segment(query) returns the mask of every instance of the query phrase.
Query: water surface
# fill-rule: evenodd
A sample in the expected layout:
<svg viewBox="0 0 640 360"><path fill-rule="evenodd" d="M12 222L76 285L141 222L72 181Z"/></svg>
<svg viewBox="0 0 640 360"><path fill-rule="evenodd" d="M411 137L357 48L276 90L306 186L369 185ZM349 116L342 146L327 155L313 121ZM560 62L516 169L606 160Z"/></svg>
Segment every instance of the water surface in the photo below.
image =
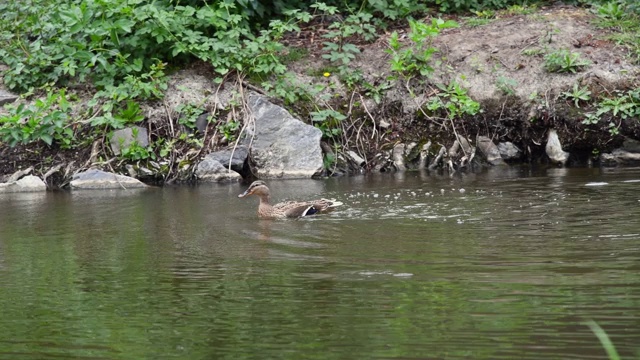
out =
<svg viewBox="0 0 640 360"><path fill-rule="evenodd" d="M132 191L81 191L40 194L0 194L0 359L214 359L272 358L311 359L604 359L607 355L584 322L592 319L606 330L623 358L638 358L640 350L640 169L550 169L508 168L454 176L414 173L322 180L270 181L273 197L279 200L331 197L346 203L341 209L325 216L295 221L259 221L256 216L257 198L237 199L246 185L208 185Z"/></svg>

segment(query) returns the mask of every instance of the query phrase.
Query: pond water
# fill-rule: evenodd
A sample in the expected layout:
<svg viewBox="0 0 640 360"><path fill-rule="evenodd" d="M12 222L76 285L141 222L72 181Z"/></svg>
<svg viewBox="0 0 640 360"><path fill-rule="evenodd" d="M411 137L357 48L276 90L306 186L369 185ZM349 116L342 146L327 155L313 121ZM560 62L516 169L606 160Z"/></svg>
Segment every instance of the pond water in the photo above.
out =
<svg viewBox="0 0 640 360"><path fill-rule="evenodd" d="M605 359L606 352L585 322L593 319L607 332L623 359L640 357L640 169L553 169L507 168L454 176L414 173L318 180L269 181L273 196L276 200L331 197L346 204L331 214L304 220L258 221L256 197L236 198L247 184L172 187L139 191L81 191L40 194L0 194L0 359L268 359Z"/></svg>

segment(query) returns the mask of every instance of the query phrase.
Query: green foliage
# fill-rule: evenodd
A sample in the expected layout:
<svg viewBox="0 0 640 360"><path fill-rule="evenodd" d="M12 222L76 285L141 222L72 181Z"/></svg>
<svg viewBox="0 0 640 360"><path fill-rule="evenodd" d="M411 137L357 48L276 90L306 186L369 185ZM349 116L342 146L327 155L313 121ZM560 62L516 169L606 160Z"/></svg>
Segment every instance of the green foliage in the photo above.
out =
<svg viewBox="0 0 640 360"><path fill-rule="evenodd" d="M204 113L204 109L195 105L191 104L181 104L176 107L176 111L180 114L179 118L178 123L190 129L196 129L196 122L199 116Z"/></svg>
<svg viewBox="0 0 640 360"><path fill-rule="evenodd" d="M617 43L617 45L623 46L629 49L630 57L633 62L640 63L640 2L624 1L615 2L611 1L597 8L597 12L599 16L597 24L601 27L615 30L605 37Z"/></svg>
<svg viewBox="0 0 640 360"><path fill-rule="evenodd" d="M480 111L480 107L479 103L470 98L467 93L467 90L461 86L457 82L453 82L448 85L440 84L437 85L440 91L437 95L431 98L427 105L427 109L433 112L444 111L447 118L452 119L458 118L464 115L475 115Z"/></svg>
<svg viewBox="0 0 640 360"><path fill-rule="evenodd" d="M515 80L507 77L501 76L500 75L497 79L496 83L496 87L505 95L511 96L515 94L515 89L518 85L518 82Z"/></svg>
<svg viewBox="0 0 640 360"><path fill-rule="evenodd" d="M363 83L362 86L365 90L365 94L369 97L373 99L377 104L380 104L383 96L385 92L393 87L393 83L387 80L385 80L376 85L366 82Z"/></svg>
<svg viewBox="0 0 640 360"><path fill-rule="evenodd" d="M313 122L315 127L319 128L323 132L323 137L328 138L332 138L342 133L340 123L348 117L334 110L330 109L325 109L323 110L319 110L315 112L310 113L312 122Z"/></svg>
<svg viewBox="0 0 640 360"><path fill-rule="evenodd" d="M543 49L537 48L529 48L522 50L522 52L521 53L526 56L535 56L540 55L544 53Z"/></svg>
<svg viewBox="0 0 640 360"><path fill-rule="evenodd" d="M120 158L132 161L150 160L156 160L156 156L152 146L144 147L140 145L136 142L132 142L129 146L121 148Z"/></svg>
<svg viewBox="0 0 640 360"><path fill-rule="evenodd" d="M366 3L368 7L367 10L370 10L372 13L381 14L383 18L389 19L394 21L399 19L403 19L413 14L417 15L428 11L426 2L410 0L368 0Z"/></svg>
<svg viewBox="0 0 640 360"><path fill-rule="evenodd" d="M0 117L0 140L12 147L20 143L27 144L42 141L48 145L52 145L55 141L61 148L70 148L73 144L75 137L69 114L71 107L64 88L56 92L50 91L44 99L38 99L31 105L22 104L5 106L9 113Z"/></svg>
<svg viewBox="0 0 640 360"><path fill-rule="evenodd" d="M619 134L619 126L613 121L616 119L640 118L640 89L635 89L625 92L620 92L614 97L602 99L597 105L596 112L594 113L588 113L582 123L586 125L593 125L599 123L601 119L607 115L611 118L611 120L608 125L609 131L612 136Z"/></svg>
<svg viewBox="0 0 640 360"><path fill-rule="evenodd" d="M614 1L611 1L601 5L597 8L597 12L600 17L607 18L617 20L621 20L625 14L624 5Z"/></svg>
<svg viewBox="0 0 640 360"><path fill-rule="evenodd" d="M579 102L582 101L586 102L590 100L591 91L590 91L585 87L581 87L575 82L573 86L571 90L572 91L564 92L560 95L564 96L567 99L574 101L575 106L579 108Z"/></svg>
<svg viewBox="0 0 640 360"><path fill-rule="evenodd" d="M582 70L592 62L581 58L579 53L572 53L565 49L561 50L554 51L544 56L544 67L549 72L564 73L568 72L575 73Z"/></svg>
<svg viewBox="0 0 640 360"><path fill-rule="evenodd" d="M291 73L286 73L268 82L263 83L262 86L268 93L270 95L284 100L285 104L290 105L294 105L300 102L313 102L321 100L320 94L326 87L325 85L321 84L312 85L298 81L295 74Z"/></svg>
<svg viewBox="0 0 640 360"><path fill-rule="evenodd" d="M325 52L322 57L332 62L345 66L351 62L360 51L358 47L352 43L348 42L349 38L360 37L366 41L370 41L376 38L376 29L371 22L373 15L366 12L360 12L349 15L343 20L339 13L338 8L334 6L329 6L324 3L317 3L310 6L325 14L337 19L328 26L329 31L321 36L329 41L323 42L323 51Z"/></svg>
<svg viewBox="0 0 640 360"><path fill-rule="evenodd" d="M529 5L525 4L515 4L508 6L508 7L505 12L509 15L527 15L533 13L537 11L537 7L534 3L534 5Z"/></svg>
<svg viewBox="0 0 640 360"><path fill-rule="evenodd" d="M433 38L439 34L442 29L457 27L457 23L451 20L433 19L430 25L417 21L409 20L410 30L408 37L412 43L406 49L401 42L398 32L393 32L390 37L389 41L390 49L386 51L392 55L391 64L391 70L405 77L411 77L415 75L428 76L433 72L433 68L429 64L431 58L437 49L431 45Z"/></svg>
<svg viewBox="0 0 640 360"><path fill-rule="evenodd" d="M619 116L624 119L640 115L640 102L637 96L639 90L637 90L627 93L623 93L618 96L611 98L607 98L601 101L598 106L597 115L600 116L606 113L610 113L615 117Z"/></svg>
<svg viewBox="0 0 640 360"><path fill-rule="evenodd" d="M446 13L472 11L479 11L489 9L503 9L509 7L510 5L522 7L526 8L526 7L521 0L435 0L435 2L439 7L439 11Z"/></svg>
<svg viewBox="0 0 640 360"><path fill-rule="evenodd" d="M225 140L229 142L237 140L236 139L239 131L241 127L241 122L232 120L221 124L216 127L220 132Z"/></svg>

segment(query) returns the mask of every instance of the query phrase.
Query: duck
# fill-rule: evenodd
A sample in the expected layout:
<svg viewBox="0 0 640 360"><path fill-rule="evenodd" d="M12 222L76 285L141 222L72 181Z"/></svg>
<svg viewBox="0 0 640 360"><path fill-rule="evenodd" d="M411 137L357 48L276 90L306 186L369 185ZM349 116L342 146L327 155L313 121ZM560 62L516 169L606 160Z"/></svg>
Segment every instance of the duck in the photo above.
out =
<svg viewBox="0 0 640 360"><path fill-rule="evenodd" d="M334 208L344 204L336 200L322 199L307 201L292 201L282 202L272 205L270 203L270 191L266 183L260 179L252 183L244 192L238 195L240 199L252 195L258 196L260 200L258 208L258 217L264 219L301 218L333 210Z"/></svg>

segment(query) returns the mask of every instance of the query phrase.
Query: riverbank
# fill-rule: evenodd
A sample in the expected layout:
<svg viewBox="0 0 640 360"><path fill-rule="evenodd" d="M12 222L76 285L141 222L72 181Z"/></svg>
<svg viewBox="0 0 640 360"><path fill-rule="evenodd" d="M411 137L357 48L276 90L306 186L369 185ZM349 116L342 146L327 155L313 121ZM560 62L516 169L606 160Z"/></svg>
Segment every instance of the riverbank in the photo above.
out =
<svg viewBox="0 0 640 360"><path fill-rule="evenodd" d="M197 60L185 68L173 68L160 97L141 102L125 101L111 119L106 118L95 101L95 86L79 83L61 93L58 87L18 100L0 113L5 122L0 150L0 174L6 177L32 166L34 174L45 179L49 187L67 186L75 174L94 168L134 177L149 183L237 180L239 176L203 176L197 172L209 154L247 145L246 165L213 164L216 173L233 171L244 177L285 177L344 174L424 168L458 171L487 164L530 162L580 166L588 164L615 165L639 161L640 73L637 56L614 41L620 29L602 26L604 20L589 9L564 6L536 8L523 7L466 18L449 16L445 21L432 17L374 34L347 34L348 19L323 17L281 37L285 48L278 53L287 71L268 79L242 76L240 71L221 78L212 65ZM249 102L250 96L260 96L279 114L318 129L318 143L302 173L296 169L290 159L311 145L304 143L271 165L281 171L264 170L273 153L252 148L259 122ZM39 139L33 134L43 130L42 125L25 126L31 121L54 123ZM279 135L263 147L268 150L279 139ZM57 120L66 122L59 130L55 125ZM339 28L330 38L328 30ZM341 45L332 52L330 44Z"/></svg>

